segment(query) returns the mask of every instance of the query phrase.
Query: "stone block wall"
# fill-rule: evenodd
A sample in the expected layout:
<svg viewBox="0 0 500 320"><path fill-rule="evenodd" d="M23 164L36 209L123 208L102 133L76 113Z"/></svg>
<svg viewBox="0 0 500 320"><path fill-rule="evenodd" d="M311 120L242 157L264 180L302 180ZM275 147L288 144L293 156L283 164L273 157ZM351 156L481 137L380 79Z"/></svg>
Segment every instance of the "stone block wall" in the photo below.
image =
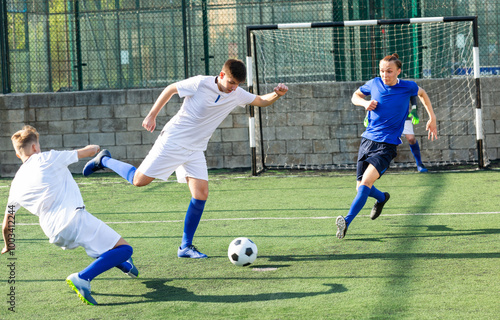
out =
<svg viewBox="0 0 500 320"><path fill-rule="evenodd" d="M42 151L49 150L67 150L80 148L90 144L97 144L109 150L114 157L138 166L147 154L165 124L179 109L182 103L181 99L175 94L171 100L161 111L157 118L157 127L153 133L147 132L142 126L142 121L163 89L152 89L72 92L36 94L16 94L0 95L0 177L12 177L21 164L14 152L10 138L12 134L27 124L34 126L39 131ZM251 163L248 139L248 116L245 108L236 108L223 122L215 132L210 141L206 153L209 168L231 168L250 167ZM72 173L80 173L86 161L82 160L70 166Z"/></svg>
<svg viewBox="0 0 500 320"><path fill-rule="evenodd" d="M114 157L138 166L147 154L163 126L180 108L182 101L176 94L158 115L156 131L150 133L142 128L142 121L163 89L149 89L71 92L34 94L14 94L0 95L0 177L12 177L20 166L9 137L25 124L33 125L40 133L42 150L54 149L58 150L79 148L89 144L97 144L110 150ZM364 129L362 124L364 113L362 108L354 107L350 101L351 95L360 84L337 83L329 86L308 84L289 86L289 93L275 105L263 110L263 118L269 117L272 127L264 127L264 135L270 141L266 146L269 156L279 162L287 161L299 164L316 163L353 163L356 159L360 136ZM206 154L209 168L250 168L251 160L248 139L248 116L246 108L236 108L221 124L210 140ZM425 134L425 125L420 124L415 129L422 147L424 162L426 157L439 157L445 159L474 157L470 150L455 149L454 146L464 144L464 139L473 139L466 144L474 144L474 125L462 118L455 119L451 109L461 108L458 104L434 110L440 119L446 119L455 132L441 137L439 148L422 138ZM481 78L483 124L488 158L493 160L500 158L500 101L498 97L500 78ZM437 82L446 80L426 80L422 85L432 98L443 93L433 90L443 84ZM414 162L406 142L398 149L398 162ZM80 173L86 161L82 160L70 167L72 172ZM472 119L474 111L469 108L463 112L470 112ZM420 110L422 120L425 111ZM459 136L459 132L470 135Z"/></svg>

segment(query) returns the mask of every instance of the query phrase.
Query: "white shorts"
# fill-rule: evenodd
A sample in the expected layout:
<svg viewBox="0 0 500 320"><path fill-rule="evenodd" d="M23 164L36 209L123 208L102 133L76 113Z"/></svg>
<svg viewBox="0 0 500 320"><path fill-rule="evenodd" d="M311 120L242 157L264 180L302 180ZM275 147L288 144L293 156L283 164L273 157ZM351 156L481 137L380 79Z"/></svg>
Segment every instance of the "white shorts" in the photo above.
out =
<svg viewBox="0 0 500 320"><path fill-rule="evenodd" d="M74 249L80 246L83 247L88 255L93 258L97 258L114 247L121 237L117 232L103 222L83 209L77 211L74 217L66 227L49 241L65 250L68 249Z"/></svg>
<svg viewBox="0 0 500 320"><path fill-rule="evenodd" d="M405 135L409 134L414 135L413 125L411 120L405 120L404 129L402 134Z"/></svg>
<svg viewBox="0 0 500 320"><path fill-rule="evenodd" d="M172 143L168 144L167 141L160 136L156 141L153 147L148 154L137 170L145 175L149 177L162 179L166 181L175 170L178 183L187 183L186 177L189 177L208 181L208 173L206 161L203 151L197 150L191 150L185 149Z"/></svg>

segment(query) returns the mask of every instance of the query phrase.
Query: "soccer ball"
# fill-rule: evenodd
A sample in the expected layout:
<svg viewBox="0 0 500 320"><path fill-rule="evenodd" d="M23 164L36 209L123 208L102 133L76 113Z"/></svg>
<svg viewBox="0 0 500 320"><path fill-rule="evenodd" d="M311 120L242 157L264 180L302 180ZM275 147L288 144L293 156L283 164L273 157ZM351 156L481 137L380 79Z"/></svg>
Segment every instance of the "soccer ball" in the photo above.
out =
<svg viewBox="0 0 500 320"><path fill-rule="evenodd" d="M240 237L233 240L230 244L228 250L228 257L231 262L235 265L240 266L247 266L251 264L255 261L258 252L257 247L253 241L244 237Z"/></svg>

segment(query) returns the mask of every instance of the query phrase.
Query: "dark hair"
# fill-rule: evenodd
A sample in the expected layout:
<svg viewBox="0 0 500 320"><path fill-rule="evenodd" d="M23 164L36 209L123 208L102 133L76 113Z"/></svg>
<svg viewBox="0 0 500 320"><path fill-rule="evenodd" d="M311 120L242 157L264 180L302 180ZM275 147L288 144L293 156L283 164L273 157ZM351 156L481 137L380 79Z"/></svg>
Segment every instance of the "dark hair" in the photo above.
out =
<svg viewBox="0 0 500 320"><path fill-rule="evenodd" d="M402 67L402 63L399 59L399 58L398 54L394 53L392 55L388 55L384 57L381 61L392 62L394 62L399 69L403 68Z"/></svg>
<svg viewBox="0 0 500 320"><path fill-rule="evenodd" d="M232 77L240 83L245 81L246 77L246 69L245 65L241 60L233 59L228 59L225 63L222 69L222 71L226 73L227 75Z"/></svg>

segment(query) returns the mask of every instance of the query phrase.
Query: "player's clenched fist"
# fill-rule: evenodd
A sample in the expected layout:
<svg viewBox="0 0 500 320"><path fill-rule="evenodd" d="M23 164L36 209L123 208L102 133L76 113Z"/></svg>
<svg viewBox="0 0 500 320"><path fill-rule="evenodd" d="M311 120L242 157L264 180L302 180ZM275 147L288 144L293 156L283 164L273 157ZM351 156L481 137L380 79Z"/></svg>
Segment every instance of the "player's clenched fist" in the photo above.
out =
<svg viewBox="0 0 500 320"><path fill-rule="evenodd" d="M274 92L280 96L281 96L285 95L288 90L288 87L284 84L280 83L274 88Z"/></svg>
<svg viewBox="0 0 500 320"><path fill-rule="evenodd" d="M143 121L142 125L147 131L152 132L153 132L156 126L156 122L154 117L147 116Z"/></svg>
<svg viewBox="0 0 500 320"><path fill-rule="evenodd" d="M366 107L365 106L366 111L371 111L375 109L377 107L378 103L376 100L370 100Z"/></svg>

